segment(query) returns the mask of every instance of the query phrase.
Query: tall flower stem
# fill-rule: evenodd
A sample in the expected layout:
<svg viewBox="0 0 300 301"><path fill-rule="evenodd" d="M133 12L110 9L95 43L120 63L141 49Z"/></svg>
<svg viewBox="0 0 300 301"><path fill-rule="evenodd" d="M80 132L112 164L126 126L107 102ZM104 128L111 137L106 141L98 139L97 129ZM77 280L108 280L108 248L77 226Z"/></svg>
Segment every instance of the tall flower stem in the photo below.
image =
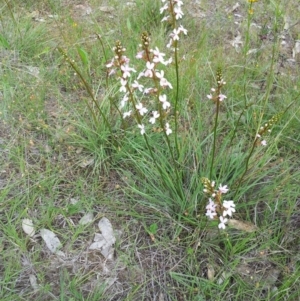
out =
<svg viewBox="0 0 300 301"><path fill-rule="evenodd" d="M235 193L233 199L235 199L237 195L238 191L243 179L246 174L248 170L249 164L250 159L253 153L259 139L260 138L256 137L252 144L249 154L246 159L244 172L243 173L240 178L235 189Z"/></svg>
<svg viewBox="0 0 300 301"><path fill-rule="evenodd" d="M247 105L246 80L247 63L248 59L247 54L249 49L250 37L250 29L253 11L252 7L253 3L253 1L249 1L248 11L247 26L246 34L245 39L245 45L243 49L244 60L243 69L243 84L244 104L244 108L247 108Z"/></svg>
<svg viewBox="0 0 300 301"><path fill-rule="evenodd" d="M250 158L252 157L255 147L259 145L259 141L261 137L271 130L272 126L279 121L282 117L293 104L295 102L291 102L285 109L285 110L280 112L275 115L263 126L257 131L258 133L255 138L251 147L249 154L246 159L245 165L245 169L236 186L234 198L235 198L238 192L238 190L248 170L249 166Z"/></svg>
<svg viewBox="0 0 300 301"><path fill-rule="evenodd" d="M177 158L179 158L179 154L178 137L178 110L179 92L179 69L178 58L177 41L175 41L175 51L174 55L175 59L175 63L176 81L176 90L174 110L175 110L175 145L177 154Z"/></svg>
<svg viewBox="0 0 300 301"><path fill-rule="evenodd" d="M214 132L213 142L212 155L211 159L210 174L210 179L212 179L212 175L214 164L215 155L216 145L217 132L218 122L219 110L220 106L220 102L218 99L216 102L216 113L215 117Z"/></svg>
<svg viewBox="0 0 300 301"><path fill-rule="evenodd" d="M222 78L222 74L220 68L217 72L217 77L216 75L217 81L217 88L215 89L210 89L214 92L214 96L212 95L208 95L208 98L212 100L216 105L216 111L214 127L213 143L212 152L211 162L210 171L210 179L212 179L212 175L214 166L216 147L217 136L218 120L220 108L220 104L223 100L223 99L227 98L225 95L221 94L221 89L226 83Z"/></svg>
<svg viewBox="0 0 300 301"><path fill-rule="evenodd" d="M237 120L235 123L234 130L233 128L232 134L229 145L231 145L234 139L238 129L240 121L242 117L247 110L250 106L254 105L254 102L250 102L252 103L249 103L244 107Z"/></svg>
<svg viewBox="0 0 300 301"><path fill-rule="evenodd" d="M174 128L175 134L175 139L174 137L176 152L176 157L179 158L180 154L178 142L178 118L179 114L178 110L179 104L179 71L178 48L178 42L179 38L178 33L182 32L187 35L187 31L182 26L178 27L177 20L181 19L183 15L181 8L182 3L181 1L169 0L168 10L170 14L169 16L171 17L170 22L173 32L170 34L171 38L171 42L168 47L173 47L174 53L176 80L175 101L174 108L175 130ZM168 8L164 7L163 11ZM162 0L163 3L166 2Z"/></svg>
<svg viewBox="0 0 300 301"><path fill-rule="evenodd" d="M110 123L109 123L107 118L102 110L99 105L90 86L85 79L83 75L78 68L71 58L70 58L62 48L58 47L58 51L63 55L65 59L70 65L79 77L83 84L86 90L93 102L104 121L104 122L109 130L110 133L112 133L112 129ZM93 117L95 124L99 124L99 120L98 120L94 110L91 106L88 101L85 101L87 106L88 106L89 110ZM114 141L114 142L118 144L116 140L113 137Z"/></svg>

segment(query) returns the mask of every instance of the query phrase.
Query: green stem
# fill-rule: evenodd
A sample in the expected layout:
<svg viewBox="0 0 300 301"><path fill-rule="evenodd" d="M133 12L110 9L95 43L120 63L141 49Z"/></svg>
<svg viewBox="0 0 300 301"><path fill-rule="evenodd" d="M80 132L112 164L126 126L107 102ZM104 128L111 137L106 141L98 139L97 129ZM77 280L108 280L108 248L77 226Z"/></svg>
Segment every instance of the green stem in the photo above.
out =
<svg viewBox="0 0 300 301"><path fill-rule="evenodd" d="M241 118L248 108L254 104L253 102L248 104L247 104L245 108L244 106L244 108L240 114L236 122L233 130L231 139L229 145L231 145L231 143L232 143L237 131L238 126Z"/></svg>
<svg viewBox="0 0 300 301"><path fill-rule="evenodd" d="M214 128L214 134L213 145L212 156L210 170L210 180L212 179L212 175L214 163L215 158L216 142L217 133L218 119L220 104L220 102L219 97L216 101L217 104L216 109L215 123Z"/></svg>
<svg viewBox="0 0 300 301"><path fill-rule="evenodd" d="M17 30L19 34L19 35L21 42L23 38L21 33L19 25L15 18L10 4L9 1L5 0L5 4L7 5L9 12L10 15L15 27Z"/></svg>
<svg viewBox="0 0 300 301"><path fill-rule="evenodd" d="M239 180L235 189L236 193L235 191L234 199L237 196L238 190L244 177L248 170L249 164L250 159L254 151L255 147L256 146L259 139L260 138L256 137L253 143L249 154L246 160L245 167L245 169L242 175ZM280 115L282 117L292 105L293 105L294 101L293 102L289 104L286 108Z"/></svg>
<svg viewBox="0 0 300 301"><path fill-rule="evenodd" d="M75 64L68 56L59 46L58 48L59 52L64 56L66 60L71 66L76 73L80 78L85 87L85 88L92 100L100 114L104 121L110 132L111 133L112 133L112 129L104 113L101 109L97 101L94 96L93 92L91 88L87 82L84 77ZM99 122L95 113L93 109L88 102L89 101L85 101L93 117L95 123L98 124L99 124Z"/></svg>
<svg viewBox="0 0 300 301"><path fill-rule="evenodd" d="M259 138L257 137L256 137L253 143L245 164L245 169L237 184L237 187L235 189L235 193L233 198L234 200L237 195L239 188L244 177L248 170L249 162L252 155L254 151L256 145Z"/></svg>
<svg viewBox="0 0 300 301"><path fill-rule="evenodd" d="M251 12L252 8L252 2L250 2L248 10L247 27L245 41L245 46L243 50L244 59L243 76L243 83L244 105L245 109L247 106L247 102L246 87L246 83L245 79L246 79L247 53L249 49L250 34L251 16L252 16L250 12Z"/></svg>
<svg viewBox="0 0 300 301"><path fill-rule="evenodd" d="M107 62L108 60L106 54L105 48L103 43L102 38L99 34L96 34L97 38L99 41L101 45L105 61ZM108 75L106 75L106 86L108 89Z"/></svg>
<svg viewBox="0 0 300 301"><path fill-rule="evenodd" d="M176 80L176 87L175 104L174 108L175 112L175 145L177 154L177 158L179 158L179 154L178 137L178 110L179 92L179 71L178 58L177 41L175 41L175 62Z"/></svg>

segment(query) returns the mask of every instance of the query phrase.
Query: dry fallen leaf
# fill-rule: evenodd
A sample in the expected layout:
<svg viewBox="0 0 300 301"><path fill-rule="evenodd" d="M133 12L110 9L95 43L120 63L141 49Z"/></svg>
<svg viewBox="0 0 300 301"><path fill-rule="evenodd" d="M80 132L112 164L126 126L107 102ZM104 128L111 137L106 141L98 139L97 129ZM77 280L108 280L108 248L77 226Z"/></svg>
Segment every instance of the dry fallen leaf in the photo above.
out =
<svg viewBox="0 0 300 301"><path fill-rule="evenodd" d="M40 71L38 67L30 66L26 66L27 69L29 74L30 74L38 78L38 77L40 73Z"/></svg>
<svg viewBox="0 0 300 301"><path fill-rule="evenodd" d="M230 272L226 272L224 271L221 275L217 281L217 284L221 285L222 284L223 284L225 280L228 280L229 276L230 278L232 274Z"/></svg>
<svg viewBox="0 0 300 301"><path fill-rule="evenodd" d="M254 48L255 49L251 49L247 51L247 55L254 54L256 54L258 51L258 49Z"/></svg>
<svg viewBox="0 0 300 301"><path fill-rule="evenodd" d="M90 15L92 12L92 8L90 6L86 5L78 4L79 5L75 5L75 9L78 11L80 11L82 16L86 15Z"/></svg>
<svg viewBox="0 0 300 301"><path fill-rule="evenodd" d="M100 9L99 10L103 12L110 13L114 11L115 11L114 7L106 6L102 6L98 8Z"/></svg>
<svg viewBox="0 0 300 301"><path fill-rule="evenodd" d="M29 280L32 288L33 288L34 291L37 291L39 289L39 285L37 283L37 279L35 275L31 274L29 276Z"/></svg>
<svg viewBox="0 0 300 301"><path fill-rule="evenodd" d="M268 264L269 268L257 269L257 265L249 263L241 263L237 266L235 268L235 273L239 274L243 279L249 283L254 283L252 284L259 285L262 289L273 288L274 288L274 286L277 281L280 274L280 270L273 267L269 267L272 266Z"/></svg>
<svg viewBox="0 0 300 301"><path fill-rule="evenodd" d="M300 40L297 40L293 49L293 54L292 55L294 59L299 52L300 54Z"/></svg>
<svg viewBox="0 0 300 301"><path fill-rule="evenodd" d="M28 236L33 237L35 235L35 231L32 220L28 219L23 219L22 222L22 226L23 230Z"/></svg>
<svg viewBox="0 0 300 301"><path fill-rule="evenodd" d="M59 239L57 238L56 234L51 231L47 229L41 229L40 232L40 234L43 240L45 241L46 245L51 252L55 254L60 256L65 257L65 254L61 251L58 249L61 247L61 243Z"/></svg>
<svg viewBox="0 0 300 301"><path fill-rule="evenodd" d="M98 226L101 232L101 234L97 233L95 234L94 241L89 248L94 250L96 249L100 250L101 254L107 259L113 259L113 255L114 251L113 244L114 244L116 240L113 229L112 225L108 219L104 217L99 221Z"/></svg>
<svg viewBox="0 0 300 301"><path fill-rule="evenodd" d="M247 232L254 232L258 230L258 227L253 224L249 222L244 222L237 220L233 219L229 219L228 221L228 225L233 228Z"/></svg>
<svg viewBox="0 0 300 301"><path fill-rule="evenodd" d="M288 30L290 26L290 23L291 21L289 16L284 16L283 20L284 18L284 28L282 29L287 30Z"/></svg>
<svg viewBox="0 0 300 301"><path fill-rule="evenodd" d="M241 48L243 44L242 37L239 32L238 34L234 39L230 41L230 43L236 50L238 53L240 50L240 46Z"/></svg>
<svg viewBox="0 0 300 301"><path fill-rule="evenodd" d="M80 219L79 224L81 225L85 225L90 223L93 222L94 216L92 212L89 212L86 214Z"/></svg>
<svg viewBox="0 0 300 301"><path fill-rule="evenodd" d="M80 167L85 168L93 164L94 164L95 160L94 158L85 158L87 159L83 159L79 164Z"/></svg>
<svg viewBox="0 0 300 301"><path fill-rule="evenodd" d="M114 244L116 240L114 234L112 225L108 219L104 217L99 221L98 226L102 234L106 240L108 244Z"/></svg>
<svg viewBox="0 0 300 301"><path fill-rule="evenodd" d="M213 265L209 264L207 264L207 276L210 281L213 281L214 280L215 272Z"/></svg>
<svg viewBox="0 0 300 301"><path fill-rule="evenodd" d="M94 242L90 245L89 249L94 250L99 249L97 250L101 250L101 249L106 243L106 241L102 234L96 233L94 238Z"/></svg>
<svg viewBox="0 0 300 301"><path fill-rule="evenodd" d="M232 7L225 10L227 14L229 14L235 12L240 6L239 2L238 4L237 2L236 4L232 6Z"/></svg>

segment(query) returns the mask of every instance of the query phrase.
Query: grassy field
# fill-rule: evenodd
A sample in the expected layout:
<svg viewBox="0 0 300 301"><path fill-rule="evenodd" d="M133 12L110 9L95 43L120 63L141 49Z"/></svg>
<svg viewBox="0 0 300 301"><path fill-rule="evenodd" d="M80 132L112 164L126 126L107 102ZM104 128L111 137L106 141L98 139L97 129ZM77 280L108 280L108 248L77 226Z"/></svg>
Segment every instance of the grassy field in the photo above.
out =
<svg viewBox="0 0 300 301"><path fill-rule="evenodd" d="M1 301L24 300L96 301L103 300L189 300L193 301L242 300L300 300L300 108L300 6L296 0L237 1L185 1L181 7L180 2L147 0L125 1L38 1L2 0L0 7L0 262L0 296ZM160 14L161 7L170 3L184 12L183 18L170 18L173 22L160 22L170 12L168 7ZM225 200L232 200L235 207L222 224L227 209ZM117 39L121 44L119 55L114 49ZM181 24L185 30L178 33L174 32ZM156 54L156 46L165 56ZM135 86L135 79L144 86Z"/></svg>

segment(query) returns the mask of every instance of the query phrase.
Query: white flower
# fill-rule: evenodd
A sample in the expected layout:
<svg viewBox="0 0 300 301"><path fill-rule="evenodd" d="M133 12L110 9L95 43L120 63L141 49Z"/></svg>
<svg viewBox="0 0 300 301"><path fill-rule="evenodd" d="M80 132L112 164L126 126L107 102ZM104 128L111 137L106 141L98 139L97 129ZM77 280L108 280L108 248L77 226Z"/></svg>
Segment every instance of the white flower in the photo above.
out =
<svg viewBox="0 0 300 301"><path fill-rule="evenodd" d="M226 215L231 216L232 216L232 212L233 214L236 210L235 209L235 205L233 201L232 200L228 201L224 200L223 202L223 206L226 210L223 211L223 216L225 217Z"/></svg>
<svg viewBox="0 0 300 301"><path fill-rule="evenodd" d="M156 89L152 88L145 88L144 93L147 94L148 94L154 91Z"/></svg>
<svg viewBox="0 0 300 301"><path fill-rule="evenodd" d="M142 59L144 56L144 50L140 51L139 51L136 56L137 59Z"/></svg>
<svg viewBox="0 0 300 301"><path fill-rule="evenodd" d="M174 29L172 34L171 35L172 38L175 42L175 40L179 40L179 36L180 30L178 29Z"/></svg>
<svg viewBox="0 0 300 301"><path fill-rule="evenodd" d="M143 76L147 77L151 77L149 78L153 77L153 75L154 63L152 63L148 61L146 64L146 66L147 70L143 73Z"/></svg>
<svg viewBox="0 0 300 301"><path fill-rule="evenodd" d="M170 107L170 103L167 101L163 102L162 106L163 104L163 109L165 110Z"/></svg>
<svg viewBox="0 0 300 301"><path fill-rule="evenodd" d="M224 94L219 94L219 101L222 101L227 98Z"/></svg>
<svg viewBox="0 0 300 301"><path fill-rule="evenodd" d="M178 29L180 31L178 32L183 32L185 36L186 34L187 36L187 31L181 24Z"/></svg>
<svg viewBox="0 0 300 301"><path fill-rule="evenodd" d="M140 92L143 92L143 88L144 86L140 84L139 84L137 80L136 79L132 85L133 88L137 88Z"/></svg>
<svg viewBox="0 0 300 301"><path fill-rule="evenodd" d="M124 119L129 116L130 116L132 111L131 110L127 112L124 112L123 115L123 119Z"/></svg>
<svg viewBox="0 0 300 301"><path fill-rule="evenodd" d="M141 131L140 130L141 135L144 135L145 133L145 129L143 124L140 125L139 123L138 126L139 127Z"/></svg>
<svg viewBox="0 0 300 301"><path fill-rule="evenodd" d="M174 11L176 20L181 19L184 14L183 13L180 6L176 7L175 6Z"/></svg>
<svg viewBox="0 0 300 301"><path fill-rule="evenodd" d="M173 88L171 84L164 78L164 72L162 69L160 72L158 71L155 73L158 79L159 77L160 81L160 85L161 87L165 87L167 86L171 89Z"/></svg>
<svg viewBox="0 0 300 301"><path fill-rule="evenodd" d="M124 94L127 90L126 91L126 86L127 80L124 86L123 84L122 84L119 90L120 92L124 92Z"/></svg>
<svg viewBox="0 0 300 301"><path fill-rule="evenodd" d="M160 81L160 86L163 87L169 87L170 89L174 89L173 88L170 82L168 82L165 78L161 78Z"/></svg>
<svg viewBox="0 0 300 301"><path fill-rule="evenodd" d="M110 76L114 74L116 74L116 70L114 69L110 69L108 73L108 76Z"/></svg>
<svg viewBox="0 0 300 301"><path fill-rule="evenodd" d="M225 229L226 225L224 224L228 222L228 219L221 216L219 217L220 221L220 222L218 226L219 229Z"/></svg>
<svg viewBox="0 0 300 301"><path fill-rule="evenodd" d="M156 63L160 63L158 62L162 63L164 62L164 58L162 58L166 55L165 54L160 52L157 46L155 49L156 50L150 50L153 54L154 55L153 62Z"/></svg>
<svg viewBox="0 0 300 301"><path fill-rule="evenodd" d="M152 63L148 61L147 61L146 65L147 69L152 70L153 70L154 66L154 63Z"/></svg>
<svg viewBox="0 0 300 301"><path fill-rule="evenodd" d="M128 77L130 77L130 72L136 72L136 70L132 68L127 65L123 65L122 64L121 69L123 72L122 76L124 79Z"/></svg>
<svg viewBox="0 0 300 301"><path fill-rule="evenodd" d="M206 209L211 211L215 211L216 207L216 205L212 199L210 198L209 197L209 202L206 207Z"/></svg>
<svg viewBox="0 0 300 301"><path fill-rule="evenodd" d="M211 219L215 219L213 218L218 214L214 211L208 210L207 211L205 215Z"/></svg>
<svg viewBox="0 0 300 301"><path fill-rule="evenodd" d="M140 72L137 78L139 81L140 78L145 76L145 73L144 72Z"/></svg>
<svg viewBox="0 0 300 301"><path fill-rule="evenodd" d="M160 21L163 22L167 21L170 17L171 16L167 16L163 17L164 18Z"/></svg>
<svg viewBox="0 0 300 301"><path fill-rule="evenodd" d="M183 5L183 2L180 0L174 0L174 2L178 5L176 6L180 6L179 7Z"/></svg>
<svg viewBox="0 0 300 301"><path fill-rule="evenodd" d="M227 185L222 186L222 183L219 187L219 192L221 192L223 194L227 193L229 190L227 187Z"/></svg>
<svg viewBox="0 0 300 301"><path fill-rule="evenodd" d="M266 146L267 145L267 141L266 140L262 140L261 143L262 146Z"/></svg>
<svg viewBox="0 0 300 301"><path fill-rule="evenodd" d="M167 100L167 96L164 94L160 95L159 96L159 100L162 102L166 102Z"/></svg>
<svg viewBox="0 0 300 301"><path fill-rule="evenodd" d="M156 71L155 74L159 79L164 78L164 71L162 70L160 71Z"/></svg>
<svg viewBox="0 0 300 301"><path fill-rule="evenodd" d="M168 4L166 4L161 8L160 9L160 14L161 14L166 10L168 9Z"/></svg>
<svg viewBox="0 0 300 301"><path fill-rule="evenodd" d="M161 63L165 64L163 65L168 65L172 63L172 57L169 58L169 59Z"/></svg>
<svg viewBox="0 0 300 301"><path fill-rule="evenodd" d="M170 135L172 132L172 130L170 128L169 123L166 123L165 127L166 135Z"/></svg>
<svg viewBox="0 0 300 301"><path fill-rule="evenodd" d="M212 99L214 97L210 94L208 95L207 96L208 99Z"/></svg>
<svg viewBox="0 0 300 301"><path fill-rule="evenodd" d="M170 107L170 103L167 101L167 97L164 93L163 95L159 95L159 99L161 103L162 102L163 109L165 110Z"/></svg>
<svg viewBox="0 0 300 301"><path fill-rule="evenodd" d="M127 57L123 55L121 58L121 59L124 63L128 65L130 61L131 60ZM126 48L123 48L122 51L126 51Z"/></svg>
<svg viewBox="0 0 300 301"><path fill-rule="evenodd" d="M123 108L128 100L128 92L127 95L126 93L121 101L121 103L120 107Z"/></svg>
<svg viewBox="0 0 300 301"><path fill-rule="evenodd" d="M120 83L121 81L121 86L126 86L127 82L127 80L123 78L121 78Z"/></svg>
<svg viewBox="0 0 300 301"><path fill-rule="evenodd" d="M114 64L114 57L110 62L106 64L107 69L108 68L111 68Z"/></svg>
<svg viewBox="0 0 300 301"><path fill-rule="evenodd" d="M166 48L171 48L171 47L173 44L173 39L172 38L173 34L170 34L171 38L169 41L169 42L166 46L168 47Z"/></svg>
<svg viewBox="0 0 300 301"><path fill-rule="evenodd" d="M217 215L216 210L216 205L211 198L209 198L209 202L206 207L207 213L206 211L206 216L207 216L211 219L215 219L213 218Z"/></svg>
<svg viewBox="0 0 300 301"><path fill-rule="evenodd" d="M142 116L146 113L147 113L148 110L144 107L143 108L143 104L141 103L140 103L136 105L136 108L139 112L141 116L142 114Z"/></svg>
<svg viewBox="0 0 300 301"><path fill-rule="evenodd" d="M154 124L156 120L160 115L157 111L153 111L152 114L153 115L149 120L150 123Z"/></svg>

